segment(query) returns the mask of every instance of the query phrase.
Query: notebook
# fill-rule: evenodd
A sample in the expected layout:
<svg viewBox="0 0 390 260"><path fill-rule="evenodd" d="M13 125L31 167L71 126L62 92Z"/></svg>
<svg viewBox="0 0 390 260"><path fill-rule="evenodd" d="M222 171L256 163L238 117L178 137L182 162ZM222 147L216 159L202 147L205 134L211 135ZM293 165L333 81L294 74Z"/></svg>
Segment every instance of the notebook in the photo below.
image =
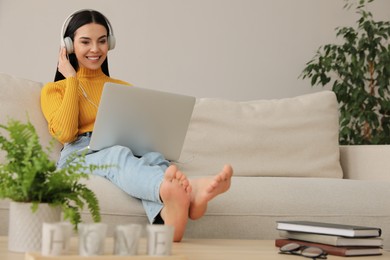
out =
<svg viewBox="0 0 390 260"><path fill-rule="evenodd" d="M158 152L164 155L167 160L174 161L178 161L184 142L195 103L196 99L195 97L143 88L111 83L106 83L103 90L95 123L93 132L88 149L96 151L116 145L129 147L135 156L141 156L149 152Z"/></svg>

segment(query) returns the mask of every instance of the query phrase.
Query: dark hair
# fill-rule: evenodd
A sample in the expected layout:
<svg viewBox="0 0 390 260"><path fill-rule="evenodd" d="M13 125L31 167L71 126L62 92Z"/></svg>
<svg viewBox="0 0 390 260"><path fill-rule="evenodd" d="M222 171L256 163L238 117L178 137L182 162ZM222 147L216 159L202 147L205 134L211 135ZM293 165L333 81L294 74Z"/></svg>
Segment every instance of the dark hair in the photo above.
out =
<svg viewBox="0 0 390 260"><path fill-rule="evenodd" d="M110 29L108 23L107 25L107 20L104 15L97 11L93 10L83 10L76 13L71 17L64 34L60 37L66 38L64 37L70 37L74 41L75 32L79 28L87 24L94 23L99 24L105 27L107 31L107 36L110 32ZM72 54L69 54L69 60L71 64L76 71L78 70L79 66L76 56L73 52ZM104 74L109 75L108 62L107 57L101 67ZM66 78L59 72L57 67L54 81L58 81Z"/></svg>

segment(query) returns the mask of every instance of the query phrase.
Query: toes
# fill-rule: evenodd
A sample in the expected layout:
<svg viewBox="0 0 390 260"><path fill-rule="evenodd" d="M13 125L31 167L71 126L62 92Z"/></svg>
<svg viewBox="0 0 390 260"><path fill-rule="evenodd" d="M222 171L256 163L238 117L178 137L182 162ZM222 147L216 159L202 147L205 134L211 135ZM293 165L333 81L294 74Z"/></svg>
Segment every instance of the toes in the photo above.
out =
<svg viewBox="0 0 390 260"><path fill-rule="evenodd" d="M187 181L187 178L184 174L184 173L179 170L176 172L176 177L175 175L176 179L177 179L181 182L185 181L186 179Z"/></svg>
<svg viewBox="0 0 390 260"><path fill-rule="evenodd" d="M177 172L177 167L174 165L170 165L165 172L164 177L166 180L171 181L176 178L175 177Z"/></svg>
<svg viewBox="0 0 390 260"><path fill-rule="evenodd" d="M213 183L220 183L225 181L229 179L229 178L226 174L222 173L219 174L215 176L213 181L215 182Z"/></svg>
<svg viewBox="0 0 390 260"><path fill-rule="evenodd" d="M181 185L185 188L190 185L189 181L185 175L186 174L182 173L179 169L179 171L177 171L176 176L177 179Z"/></svg>
<svg viewBox="0 0 390 260"><path fill-rule="evenodd" d="M220 177L220 181L225 181L231 178L233 174L233 171L231 166L229 165L225 165L221 173L216 176Z"/></svg>
<svg viewBox="0 0 390 260"><path fill-rule="evenodd" d="M189 181L186 179L182 181L181 184L182 186L186 188L187 187L189 186Z"/></svg>
<svg viewBox="0 0 390 260"><path fill-rule="evenodd" d="M223 171L225 173L229 176L232 175L233 171L232 167L230 166L232 165L228 165L228 164L224 166Z"/></svg>

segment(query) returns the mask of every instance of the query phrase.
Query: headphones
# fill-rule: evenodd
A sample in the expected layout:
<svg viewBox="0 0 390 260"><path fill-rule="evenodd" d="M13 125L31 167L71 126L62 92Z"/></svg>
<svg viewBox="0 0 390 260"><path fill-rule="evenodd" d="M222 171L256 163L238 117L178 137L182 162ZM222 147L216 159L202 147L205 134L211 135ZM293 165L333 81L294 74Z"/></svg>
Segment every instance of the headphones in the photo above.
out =
<svg viewBox="0 0 390 260"><path fill-rule="evenodd" d="M64 37L65 32L73 16L81 12L86 11L95 11L91 9L83 9L75 12L74 12L67 17L63 24L61 32L61 46L66 48L67 53L70 54L74 52L74 47L72 39L69 37ZM116 41L114 36L112 27L108 19L103 15L104 18L108 26L109 30L107 39L108 45L108 49L111 50L115 48Z"/></svg>

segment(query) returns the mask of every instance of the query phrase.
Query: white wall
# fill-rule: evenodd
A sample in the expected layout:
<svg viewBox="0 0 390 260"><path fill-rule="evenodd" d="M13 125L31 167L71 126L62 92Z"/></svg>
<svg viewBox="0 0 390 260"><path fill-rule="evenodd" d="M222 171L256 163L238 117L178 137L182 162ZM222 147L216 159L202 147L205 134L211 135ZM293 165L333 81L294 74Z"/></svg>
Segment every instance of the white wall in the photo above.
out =
<svg viewBox="0 0 390 260"><path fill-rule="evenodd" d="M158 89L203 97L217 97L241 100L288 97L321 90L320 88L311 89L309 82L298 78L306 62L310 60L319 46L336 40L334 28L338 26L354 25L357 18L353 10L347 11L343 9L344 1L340 0L109 0L70 0L66 1L52 0L0 0L0 71L21 77L43 82L52 81L54 76L60 40L60 30L64 20L71 12L81 8L91 8L99 10L109 18L113 26L118 45L109 55L109 60L111 76L125 80L139 86ZM377 0L371 5L375 18L390 20L390 0Z"/></svg>

